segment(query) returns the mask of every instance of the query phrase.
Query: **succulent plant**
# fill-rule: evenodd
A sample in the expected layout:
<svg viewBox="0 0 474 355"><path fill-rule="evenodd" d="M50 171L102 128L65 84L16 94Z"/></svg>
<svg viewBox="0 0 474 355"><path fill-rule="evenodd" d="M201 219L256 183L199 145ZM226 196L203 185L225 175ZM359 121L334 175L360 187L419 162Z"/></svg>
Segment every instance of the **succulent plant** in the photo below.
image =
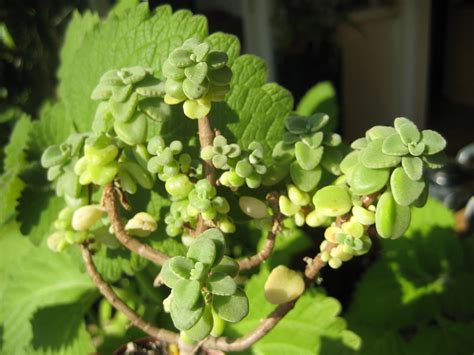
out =
<svg viewBox="0 0 474 355"><path fill-rule="evenodd" d="M186 255L173 257L164 264L160 273L161 280L171 289L172 296L170 310L174 325L194 341L198 341L209 335L213 327L214 321L212 316L211 309L224 321L232 323L240 321L248 312L248 300L245 294L237 285L234 279L239 270L238 264L231 258L224 255L225 249L225 240L221 231L217 229L209 229L196 238L190 246Z"/></svg>

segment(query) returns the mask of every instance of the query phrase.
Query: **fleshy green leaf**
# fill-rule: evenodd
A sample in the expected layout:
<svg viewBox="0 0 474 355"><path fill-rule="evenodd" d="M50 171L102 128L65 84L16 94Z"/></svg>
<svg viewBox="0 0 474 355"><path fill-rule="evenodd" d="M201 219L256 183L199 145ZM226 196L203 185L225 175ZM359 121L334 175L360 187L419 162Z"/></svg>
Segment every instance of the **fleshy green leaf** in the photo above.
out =
<svg viewBox="0 0 474 355"><path fill-rule="evenodd" d="M216 257L216 248L215 243L208 239L197 238L191 245L187 253L187 257L195 261L198 261L208 266L213 264Z"/></svg>
<svg viewBox="0 0 474 355"><path fill-rule="evenodd" d="M386 138L383 143L382 148L382 152L385 154L398 156L402 156L408 154L408 148L403 142L401 139L400 135L396 133Z"/></svg>
<svg viewBox="0 0 474 355"><path fill-rule="evenodd" d="M353 149L360 150L366 148L368 143L366 138L359 138L357 139L351 143L351 148Z"/></svg>
<svg viewBox="0 0 474 355"><path fill-rule="evenodd" d="M128 122L117 120L114 121L114 129L118 137L127 144L133 146L139 144L144 143L147 137L147 119L146 115L140 113L136 113L134 118L133 118Z"/></svg>
<svg viewBox="0 0 474 355"><path fill-rule="evenodd" d="M341 171L340 168L340 164L343 158L343 156L339 148L335 147L327 146L324 149L324 153L320 163L329 172L334 175L340 175Z"/></svg>
<svg viewBox="0 0 474 355"><path fill-rule="evenodd" d="M397 156L393 156L384 154L382 150L384 140L383 138L379 138L372 141L362 152L360 157L360 161L368 168L384 168L393 167L399 164L401 160L401 158Z"/></svg>
<svg viewBox="0 0 474 355"><path fill-rule="evenodd" d="M176 273L171 270L170 265L170 260L167 260L163 265L162 267L159 275L161 280L164 284L170 288L173 288L178 282L178 281L182 279Z"/></svg>
<svg viewBox="0 0 474 355"><path fill-rule="evenodd" d="M301 167L305 170L312 170L316 168L320 161L323 153L324 148L320 147L315 149L310 148L309 146L302 142L297 142L295 146L295 155L298 162Z"/></svg>
<svg viewBox="0 0 474 355"><path fill-rule="evenodd" d="M403 157L402 160L402 166L405 172L408 176L411 179L415 181L420 180L423 174L423 162L421 158L417 157Z"/></svg>
<svg viewBox="0 0 474 355"><path fill-rule="evenodd" d="M292 160L294 156L294 146L290 144L287 144L282 141L279 141L275 146L272 152L272 159L277 162L280 163L285 163Z"/></svg>
<svg viewBox="0 0 474 355"><path fill-rule="evenodd" d="M201 292L201 286L199 282L195 280L185 280L181 279L175 284L172 290L173 297L172 302L177 303L176 307L182 308L191 309L196 306L202 295Z"/></svg>
<svg viewBox="0 0 474 355"><path fill-rule="evenodd" d="M215 295L224 296L231 296L236 292L237 286L233 278L223 273L213 273L208 280L208 287L210 292Z"/></svg>
<svg viewBox="0 0 474 355"><path fill-rule="evenodd" d="M226 321L232 323L236 323L242 320L248 313L249 307L248 303L248 299L244 291L237 289L235 293L231 296L221 296L215 295L213 298L213 307L219 316Z"/></svg>
<svg viewBox="0 0 474 355"><path fill-rule="evenodd" d="M327 186L317 191L313 198L313 202L317 211L322 214L326 216L333 217L345 214L351 209L352 205L352 201L351 196L347 188L341 186L337 186L331 185L332 186Z"/></svg>
<svg viewBox="0 0 474 355"><path fill-rule="evenodd" d="M377 204L376 215L376 228L377 232L381 237L395 239L401 236L407 229L410 223L411 214L408 206L399 205L395 200L391 192L386 191L380 198Z"/></svg>
<svg viewBox="0 0 474 355"><path fill-rule="evenodd" d="M218 55L213 54L213 52L210 52L207 59L208 65L214 69L218 69L226 64L230 66L232 65L234 61L240 53L240 43L238 39L235 35L230 34L221 32L215 32L210 35L206 40L207 43L209 43L213 51L217 51ZM224 52L226 55L224 56L218 51Z"/></svg>
<svg viewBox="0 0 474 355"><path fill-rule="evenodd" d="M302 168L297 162L293 162L290 167L290 172L291 178L297 187L303 191L308 192L313 190L318 184L321 178L322 171L320 167L317 167L313 170L309 171Z"/></svg>
<svg viewBox="0 0 474 355"><path fill-rule="evenodd" d="M191 270L192 270L194 266L193 262L189 259L185 257L181 256L176 256L169 260L169 269L178 277L182 279L189 279Z"/></svg>
<svg viewBox="0 0 474 355"><path fill-rule="evenodd" d="M134 114L138 104L138 94L134 93L124 102L117 101L113 99L109 100L109 104L110 110L114 118L118 121L123 122L127 122L132 119L133 115Z"/></svg>
<svg viewBox="0 0 474 355"><path fill-rule="evenodd" d="M230 257L224 255L221 261L212 269L213 273L223 273L228 275L231 277L236 277L239 271L239 266L237 262L233 259Z"/></svg>
<svg viewBox="0 0 474 355"><path fill-rule="evenodd" d="M411 122L403 124L396 128L402 140L405 144L413 143L417 143L420 139L421 135L416 126L416 125Z"/></svg>
<svg viewBox="0 0 474 355"><path fill-rule="evenodd" d="M204 310L204 300L202 294L200 294L198 300L194 306L195 307L189 308L182 307L178 302L171 302L171 316L175 327L181 330L185 330L189 329L196 324L202 315Z"/></svg>
<svg viewBox="0 0 474 355"><path fill-rule="evenodd" d="M371 128L366 132L366 137L369 142L379 139L384 139L396 133L395 129L393 127L385 126L375 126Z"/></svg>
<svg viewBox="0 0 474 355"><path fill-rule="evenodd" d="M425 155L426 154L430 155L435 154L445 149L446 145L446 140L438 133L434 131L430 130L423 130L422 133L422 140L426 147Z"/></svg>
<svg viewBox="0 0 474 355"><path fill-rule="evenodd" d="M349 181L350 179L351 181L351 175L354 168L359 164L359 160L360 152L358 151L353 151L346 155L344 159L342 160L340 165L340 169L343 174L347 175Z"/></svg>
<svg viewBox="0 0 474 355"><path fill-rule="evenodd" d="M211 306L206 306L202 315L198 322L194 326L184 332L191 339L195 341L199 341L203 339L208 336L211 331L213 327L214 322L211 309Z"/></svg>
<svg viewBox="0 0 474 355"><path fill-rule="evenodd" d="M419 197L425 186L425 180L420 180L414 181L408 176L403 168L399 167L393 171L390 180L390 184L395 201L399 204L403 206L407 206L411 204Z"/></svg>
<svg viewBox="0 0 474 355"><path fill-rule="evenodd" d="M216 228L210 228L201 234L198 238L201 239L205 239L209 240L213 242L215 246L216 254L213 265L217 265L222 259L224 255L225 249L225 239L223 234L221 230Z"/></svg>
<svg viewBox="0 0 474 355"><path fill-rule="evenodd" d="M315 149L319 147L320 146L322 142L324 137L324 133L322 132L317 132L310 135L305 135L302 139L303 142L311 148Z"/></svg>
<svg viewBox="0 0 474 355"><path fill-rule="evenodd" d="M352 192L360 195L364 195L371 194L380 190L387 184L390 174L389 169L371 169L367 168L361 164L358 164L352 169L351 174L350 183Z"/></svg>

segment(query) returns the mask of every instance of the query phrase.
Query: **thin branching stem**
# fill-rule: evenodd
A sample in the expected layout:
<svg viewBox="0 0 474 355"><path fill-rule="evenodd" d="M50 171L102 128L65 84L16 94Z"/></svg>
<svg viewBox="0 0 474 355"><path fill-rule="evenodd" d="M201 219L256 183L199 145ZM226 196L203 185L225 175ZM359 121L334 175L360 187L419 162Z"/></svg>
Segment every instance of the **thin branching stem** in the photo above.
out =
<svg viewBox="0 0 474 355"><path fill-rule="evenodd" d="M86 244L82 244L81 248L83 260L89 275L102 295L110 302L112 306L125 315L129 319L132 324L158 340L170 343L177 343L179 340L179 334L170 331L165 329L158 328L147 322L121 300L111 287L101 276L98 272L93 262L92 256Z"/></svg>
<svg viewBox="0 0 474 355"><path fill-rule="evenodd" d="M273 192L268 195L268 199L274 213L273 217L272 228L268 233L264 244L261 250L254 255L239 260L239 264L240 270L246 270L250 269L259 265L265 261L269 258L274 248L276 240L276 237L281 230L282 226L282 222L284 217L280 211L278 204L279 195L277 192Z"/></svg>
<svg viewBox="0 0 474 355"><path fill-rule="evenodd" d="M115 193L115 189L112 183L105 185L102 202L108 214L115 235L121 244L133 252L149 260L158 265L163 265L165 261L169 259L169 256L162 252L157 250L146 244L140 242L128 234L123 225L118 208L118 204Z"/></svg>

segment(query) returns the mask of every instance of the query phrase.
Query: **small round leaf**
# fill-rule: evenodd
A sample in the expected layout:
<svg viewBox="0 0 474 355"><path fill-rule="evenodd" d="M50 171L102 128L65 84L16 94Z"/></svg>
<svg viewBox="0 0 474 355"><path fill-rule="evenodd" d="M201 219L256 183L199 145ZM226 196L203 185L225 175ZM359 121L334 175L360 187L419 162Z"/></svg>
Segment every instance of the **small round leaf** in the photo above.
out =
<svg viewBox="0 0 474 355"><path fill-rule="evenodd" d="M412 181L401 166L393 171L391 176L390 183L391 188L395 201L399 204L403 206L407 206L413 203L421 194L425 186L425 180Z"/></svg>
<svg viewBox="0 0 474 355"><path fill-rule="evenodd" d="M372 141L362 152L360 157L360 161L368 168L374 168L376 169L381 168L385 168L397 166L400 162L401 158L397 156L393 156L384 154L382 150L382 146L384 141L383 137Z"/></svg>
<svg viewBox="0 0 474 355"><path fill-rule="evenodd" d="M173 298L173 302L177 303L177 306L189 309L195 307L200 298L201 294L201 286L199 282L195 280L178 280L172 290Z"/></svg>
<svg viewBox="0 0 474 355"><path fill-rule="evenodd" d="M389 178L390 174L388 169L370 169L361 164L357 164L353 169L351 174L351 178L349 181L351 186L351 190L355 193L361 195L365 195L370 194L376 192L380 190L386 185Z"/></svg>
<svg viewBox="0 0 474 355"><path fill-rule="evenodd" d="M195 306L191 308L187 308L183 307L178 303L173 301L171 303L171 317L176 328L182 330L188 330L198 322L204 311L204 300L202 295L199 295L198 301Z"/></svg>
<svg viewBox="0 0 474 355"><path fill-rule="evenodd" d="M402 156L408 154L408 148L402 140L399 134L395 133L384 140L382 148L382 152L385 154L398 156Z"/></svg>
<svg viewBox="0 0 474 355"><path fill-rule="evenodd" d="M236 292L237 286L233 278L223 273L213 273L208 279L207 286L210 292L215 295L226 296L231 296Z"/></svg>
<svg viewBox="0 0 474 355"><path fill-rule="evenodd" d="M410 208L407 206L400 206L395 200L391 192L387 191L382 195L377 204L376 213L376 229L378 234L382 237L395 239L403 235L403 234L407 229L410 223L411 215Z"/></svg>
<svg viewBox="0 0 474 355"><path fill-rule="evenodd" d="M446 140L438 133L434 131L430 130L423 130L422 133L422 139L426 146L426 149L425 154L426 154L430 155L435 154L445 149L446 145Z"/></svg>
<svg viewBox="0 0 474 355"><path fill-rule="evenodd" d="M237 289L234 295L230 296L213 296L213 306L218 315L223 319L231 323L236 323L243 319L248 313L248 309L249 305L247 296L241 289Z"/></svg>
<svg viewBox="0 0 474 355"><path fill-rule="evenodd" d="M214 242L208 239L197 238L191 245L187 253L187 257L195 261L198 261L206 265L212 265L216 257L216 247Z"/></svg>
<svg viewBox="0 0 474 355"><path fill-rule="evenodd" d="M340 186L330 185L332 186L327 186L317 191L313 198L313 202L315 206L317 211L322 214L329 217L334 217L342 215L346 213L351 209L352 205L352 201L351 196L347 188Z"/></svg>

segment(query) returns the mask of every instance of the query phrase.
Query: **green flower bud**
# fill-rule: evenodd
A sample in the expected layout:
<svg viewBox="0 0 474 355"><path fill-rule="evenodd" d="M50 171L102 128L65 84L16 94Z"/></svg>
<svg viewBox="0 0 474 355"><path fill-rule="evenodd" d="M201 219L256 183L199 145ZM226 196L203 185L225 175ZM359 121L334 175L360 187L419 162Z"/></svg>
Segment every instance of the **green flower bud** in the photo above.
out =
<svg viewBox="0 0 474 355"><path fill-rule="evenodd" d="M213 207L209 207L206 211L202 212L201 215L203 218L203 219L208 221L212 220L216 217L217 213L216 209Z"/></svg>
<svg viewBox="0 0 474 355"><path fill-rule="evenodd" d="M172 196L179 199L186 197L190 193L193 188L193 185L187 176L183 174L179 174L175 176L168 179L165 184L165 188L168 193Z"/></svg>
<svg viewBox="0 0 474 355"><path fill-rule="evenodd" d="M218 221L218 226L220 230L224 233L229 234L231 234L235 232L236 228L235 224L228 218L226 217L222 218Z"/></svg>

